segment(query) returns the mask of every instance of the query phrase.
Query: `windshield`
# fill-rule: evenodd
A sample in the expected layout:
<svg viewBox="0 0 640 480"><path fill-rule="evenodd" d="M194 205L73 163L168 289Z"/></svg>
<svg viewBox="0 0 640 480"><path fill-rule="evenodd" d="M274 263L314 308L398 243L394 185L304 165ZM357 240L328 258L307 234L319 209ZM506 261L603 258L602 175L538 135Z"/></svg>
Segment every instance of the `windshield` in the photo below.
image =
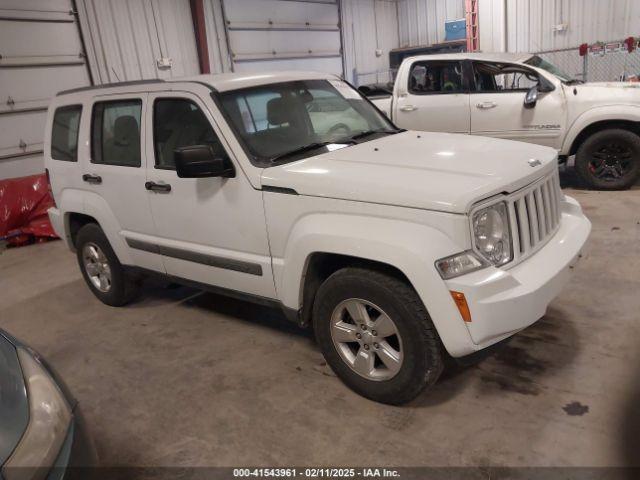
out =
<svg viewBox="0 0 640 480"><path fill-rule="evenodd" d="M394 126L354 89L346 83L337 79L333 80L309 80L279 83L220 93L221 109L256 166L263 167L310 156L345 147L397 132Z"/></svg>
<svg viewBox="0 0 640 480"><path fill-rule="evenodd" d="M538 56L534 56L528 60L524 63L534 67L540 68L552 74L558 78L565 83L574 81L574 79L568 74L564 72L559 68L547 61Z"/></svg>

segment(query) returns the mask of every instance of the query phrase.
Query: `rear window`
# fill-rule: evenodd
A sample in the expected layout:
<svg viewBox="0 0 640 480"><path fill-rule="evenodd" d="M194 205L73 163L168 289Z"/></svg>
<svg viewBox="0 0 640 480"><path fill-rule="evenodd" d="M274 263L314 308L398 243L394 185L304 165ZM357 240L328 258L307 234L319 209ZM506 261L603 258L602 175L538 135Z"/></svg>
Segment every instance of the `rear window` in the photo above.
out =
<svg viewBox="0 0 640 480"><path fill-rule="evenodd" d="M66 106L57 108L54 115L51 140L51 157L55 160L69 161L76 162L77 159L78 136L82 105L74 105L72 106Z"/></svg>

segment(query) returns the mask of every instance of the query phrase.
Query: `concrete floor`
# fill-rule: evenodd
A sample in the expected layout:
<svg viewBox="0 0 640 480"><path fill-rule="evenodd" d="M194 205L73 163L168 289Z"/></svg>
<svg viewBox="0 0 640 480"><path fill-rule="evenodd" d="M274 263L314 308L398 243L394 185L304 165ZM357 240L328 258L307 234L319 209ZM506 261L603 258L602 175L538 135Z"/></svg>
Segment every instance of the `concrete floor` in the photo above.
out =
<svg viewBox="0 0 640 480"><path fill-rule="evenodd" d="M571 284L552 305L544 319L518 336L499 353L479 365L449 374L430 392L404 408L379 405L354 394L329 372L309 334L289 324L275 311L184 288L148 285L141 300L126 308L114 309L99 303L84 285L73 257L60 241L6 251L0 255L0 326L32 345L58 369L81 403L103 464L116 465L235 466L239 465L468 466L640 466L640 383L640 190L609 193L566 190L581 202L595 229Z"/></svg>

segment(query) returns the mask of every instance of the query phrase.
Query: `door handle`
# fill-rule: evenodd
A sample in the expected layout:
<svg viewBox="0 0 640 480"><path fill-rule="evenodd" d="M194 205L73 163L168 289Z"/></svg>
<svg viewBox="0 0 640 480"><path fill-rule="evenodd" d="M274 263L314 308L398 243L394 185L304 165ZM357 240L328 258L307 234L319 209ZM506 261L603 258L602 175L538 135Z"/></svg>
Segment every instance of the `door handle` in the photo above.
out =
<svg viewBox="0 0 640 480"><path fill-rule="evenodd" d="M88 183L95 184L101 184L102 180L101 176L89 174L85 174L83 175L82 176L82 180Z"/></svg>
<svg viewBox="0 0 640 480"><path fill-rule="evenodd" d="M400 106L400 110L404 112L410 112L414 111L418 109L418 107L411 105L406 105L401 107Z"/></svg>
<svg viewBox="0 0 640 480"><path fill-rule="evenodd" d="M485 110L489 109L492 109L498 106L496 103L492 102L482 102L484 103L479 103L475 106L479 109L483 109Z"/></svg>
<svg viewBox="0 0 640 480"><path fill-rule="evenodd" d="M147 190L159 192L170 192L171 190L171 186L170 184L151 182L153 181L148 181L145 183L145 187Z"/></svg>

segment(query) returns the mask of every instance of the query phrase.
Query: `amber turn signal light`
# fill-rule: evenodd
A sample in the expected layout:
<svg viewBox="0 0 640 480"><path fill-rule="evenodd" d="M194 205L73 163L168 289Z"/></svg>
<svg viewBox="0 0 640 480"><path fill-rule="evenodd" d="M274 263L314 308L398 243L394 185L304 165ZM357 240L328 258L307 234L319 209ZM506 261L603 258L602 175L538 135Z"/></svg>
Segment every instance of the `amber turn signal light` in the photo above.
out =
<svg viewBox="0 0 640 480"><path fill-rule="evenodd" d="M463 293L454 291L450 291L452 297L464 321L468 323L472 322L470 310L467 303L466 299Z"/></svg>

